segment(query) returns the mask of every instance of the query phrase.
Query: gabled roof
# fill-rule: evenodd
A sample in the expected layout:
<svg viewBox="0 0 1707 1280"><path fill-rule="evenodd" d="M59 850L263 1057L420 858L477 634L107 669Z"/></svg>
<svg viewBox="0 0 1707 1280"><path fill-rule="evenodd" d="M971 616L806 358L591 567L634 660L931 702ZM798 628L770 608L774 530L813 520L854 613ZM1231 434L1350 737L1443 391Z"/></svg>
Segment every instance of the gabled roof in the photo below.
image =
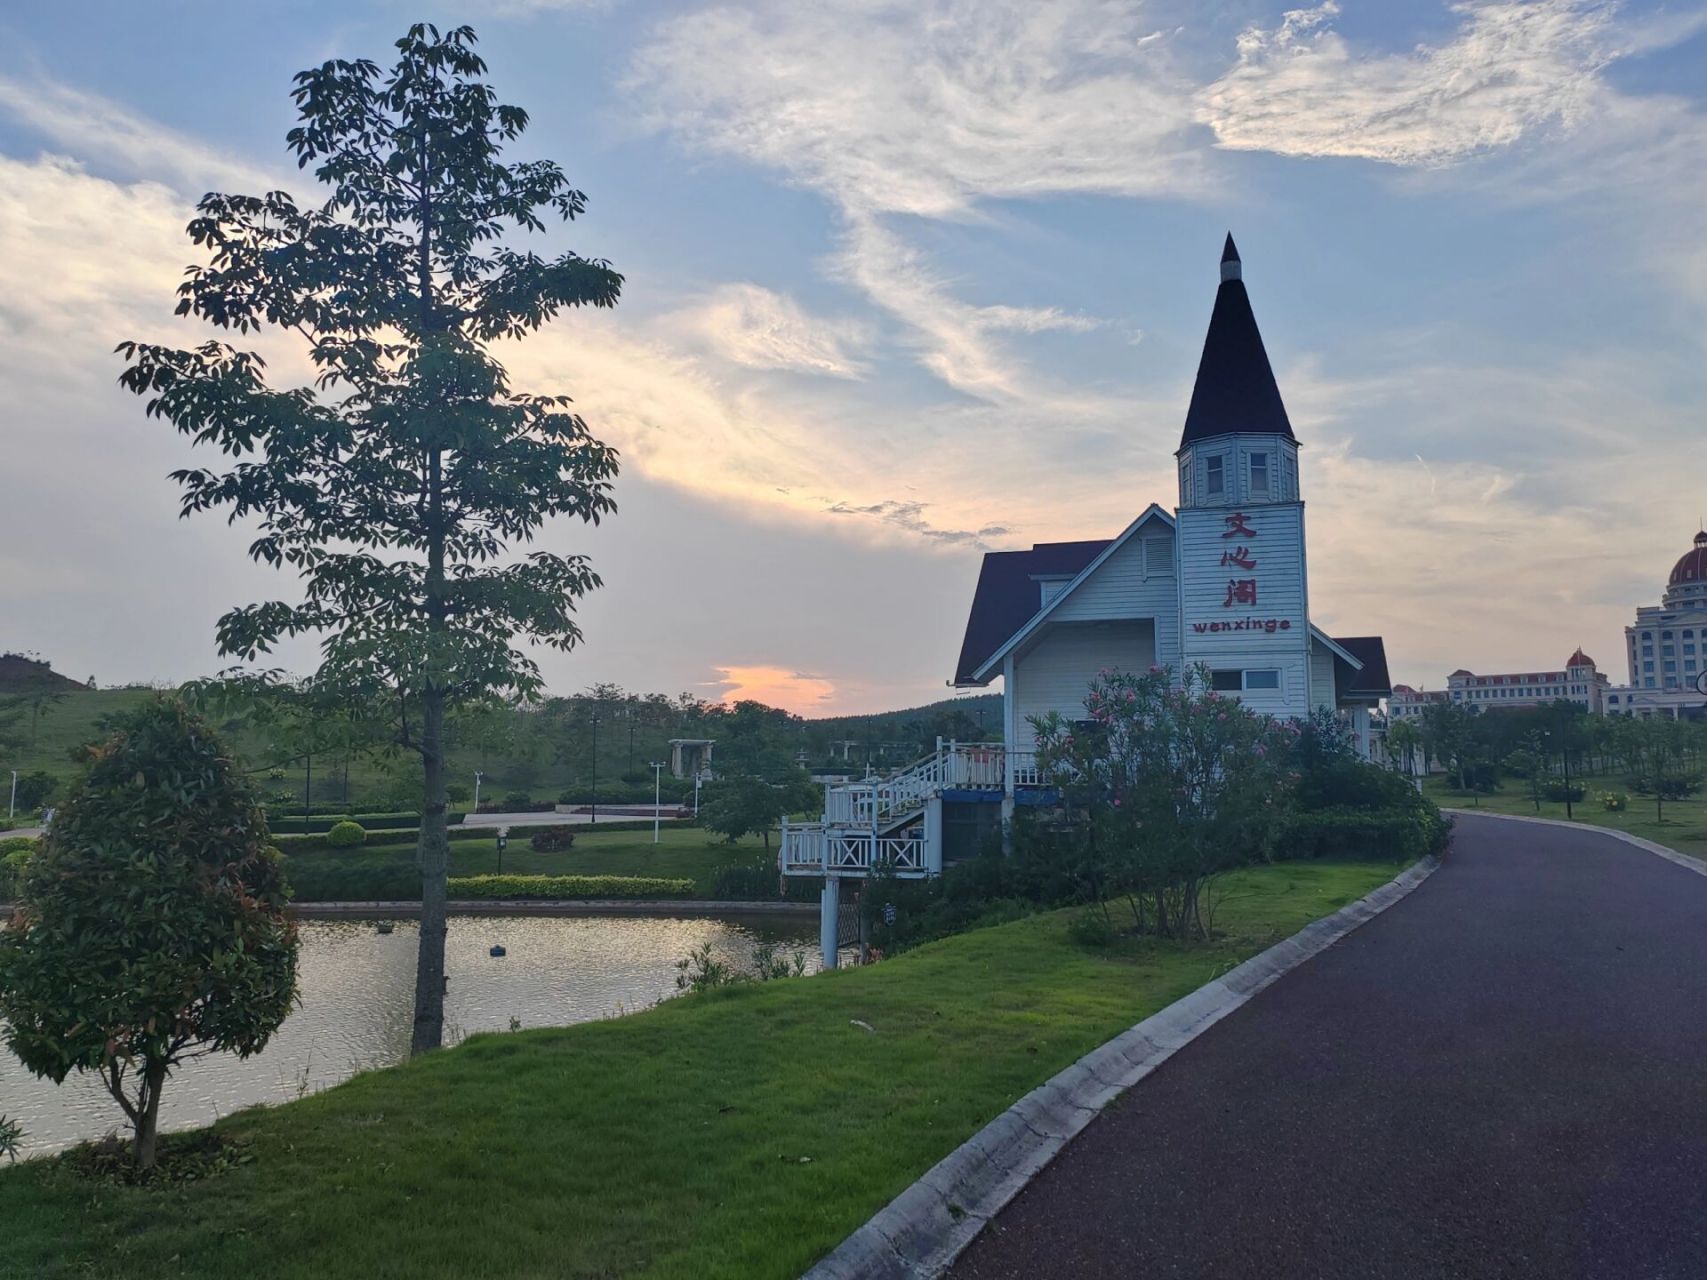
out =
<svg viewBox="0 0 1707 1280"><path fill-rule="evenodd" d="M956 685L987 684L989 680L975 681L974 674L990 655L1019 630L1038 609L1039 587L1033 576L1076 575L1109 545L1109 540L1035 544L1029 551L989 552L984 557L954 679Z"/></svg>
<svg viewBox="0 0 1707 1280"><path fill-rule="evenodd" d="M1233 432L1277 434L1295 440L1242 279L1242 265L1230 233L1225 242L1221 265L1221 281L1214 304L1180 444L1181 448L1196 441Z"/></svg>
<svg viewBox="0 0 1707 1280"><path fill-rule="evenodd" d="M997 674L989 668L1031 633L1103 563L1143 525L1156 518L1172 529L1175 520L1154 502L1118 536L1111 541L1035 545L1030 553L987 553L982 570L954 683L984 685ZM1090 549L1072 578L1045 606L1038 607L1039 591L1035 577L1057 576L1062 571L1049 565L1060 561L1038 560L1039 553L1068 549ZM987 629L980 629L980 605L989 603ZM1018 561L1001 564L992 580L992 561L1002 557L1013 557ZM1003 627L1008 629L990 643L992 634ZM990 582L990 600L986 602L986 582ZM972 650L983 650L981 657ZM1029 562L1019 557L1034 557Z"/></svg>
<svg viewBox="0 0 1707 1280"><path fill-rule="evenodd" d="M1344 692L1366 698L1387 696L1393 692L1382 637L1378 636L1336 637L1334 643L1352 655L1361 665L1355 672Z"/></svg>

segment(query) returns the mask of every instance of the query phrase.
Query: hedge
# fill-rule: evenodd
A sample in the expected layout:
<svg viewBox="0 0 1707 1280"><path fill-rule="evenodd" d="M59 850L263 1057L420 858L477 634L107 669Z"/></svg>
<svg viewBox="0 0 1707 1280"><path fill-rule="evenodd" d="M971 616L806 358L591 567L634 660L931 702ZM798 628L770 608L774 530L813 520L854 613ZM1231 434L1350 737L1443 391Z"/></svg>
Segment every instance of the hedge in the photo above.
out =
<svg viewBox="0 0 1707 1280"><path fill-rule="evenodd" d="M335 847L329 841L329 832L304 834L287 831L274 831L272 841L286 853L331 849ZM365 841L366 848L402 848L415 846L419 838L419 828L367 830ZM497 829L455 826L447 829L447 838L452 841L496 839Z"/></svg>
<svg viewBox="0 0 1707 1280"><path fill-rule="evenodd" d="M689 879L603 875L484 875L469 877L454 877L449 880L449 896L453 899L687 898L694 896L695 884Z"/></svg>
<svg viewBox="0 0 1707 1280"><path fill-rule="evenodd" d="M1343 858L1348 859L1389 858L1406 861L1443 851L1450 833L1450 822L1431 807L1425 808L1367 810L1344 808L1330 808L1289 814L1281 821L1273 852L1277 859Z"/></svg>

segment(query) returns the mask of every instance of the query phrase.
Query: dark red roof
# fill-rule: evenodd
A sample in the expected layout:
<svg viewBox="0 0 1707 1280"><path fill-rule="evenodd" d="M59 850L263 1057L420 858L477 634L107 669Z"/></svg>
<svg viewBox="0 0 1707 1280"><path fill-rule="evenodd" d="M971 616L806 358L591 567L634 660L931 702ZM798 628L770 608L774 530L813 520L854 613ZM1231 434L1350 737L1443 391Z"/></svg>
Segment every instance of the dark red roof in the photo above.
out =
<svg viewBox="0 0 1707 1280"><path fill-rule="evenodd" d="M1238 253L1229 234L1223 253L1223 280L1218 289L1179 446L1218 435L1234 432L1274 433L1295 440L1240 273Z"/></svg>
<svg viewBox="0 0 1707 1280"><path fill-rule="evenodd" d="M1594 660L1586 655L1580 645L1567 660L1566 668L1581 666L1595 667Z"/></svg>
<svg viewBox="0 0 1707 1280"><path fill-rule="evenodd" d="M1707 530L1696 535L1692 549L1677 561L1669 577L1668 585L1675 586L1685 583L1707 582Z"/></svg>
<svg viewBox="0 0 1707 1280"><path fill-rule="evenodd" d="M1035 544L1029 551L995 552L985 554L953 683L958 685L971 684L976 670L1041 609L1041 589L1034 576L1078 575L1112 540Z"/></svg>
<svg viewBox="0 0 1707 1280"><path fill-rule="evenodd" d="M1364 697L1387 696L1392 692L1392 688L1382 636L1362 636L1358 637L1333 637L1333 641L1363 664L1361 669L1354 672L1345 692Z"/></svg>

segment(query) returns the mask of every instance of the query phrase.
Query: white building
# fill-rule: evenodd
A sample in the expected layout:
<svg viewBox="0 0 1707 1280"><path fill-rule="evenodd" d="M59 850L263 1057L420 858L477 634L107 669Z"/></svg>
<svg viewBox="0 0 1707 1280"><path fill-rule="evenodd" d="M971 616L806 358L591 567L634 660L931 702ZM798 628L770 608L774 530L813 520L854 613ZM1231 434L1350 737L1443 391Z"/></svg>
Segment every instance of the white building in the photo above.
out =
<svg viewBox="0 0 1707 1280"><path fill-rule="evenodd" d="M1442 704L1451 700L1448 690L1422 690L1403 683L1394 685L1386 706L1389 723L1420 721L1424 709L1431 704Z"/></svg>
<svg viewBox="0 0 1707 1280"><path fill-rule="evenodd" d="M936 753L886 779L829 788L822 822L785 828L780 854L784 873L825 878L825 920L834 922L839 877L861 877L880 864L904 875L935 875L946 860L974 852L1016 806L1048 799L1037 778L1030 718L1054 710L1070 720L1087 718L1083 700L1099 671L1206 665L1215 687L1277 717L1304 717L1317 708L1335 709L1352 727L1366 756L1371 750L1370 712L1391 691L1380 637L1330 637L1309 621L1305 529L1298 442L1291 428L1242 280L1240 260L1229 235L1223 253L1219 286L1177 455L1179 504L1172 513L1153 502L1111 540L1037 544L1029 550L989 553L984 559L953 684L963 687L1003 682L1003 737L998 744L943 744Z"/></svg>
<svg viewBox="0 0 1707 1280"><path fill-rule="evenodd" d="M1625 628L1630 683L1608 690L1606 710L1613 713L1696 719L1707 715L1707 531L1697 533L1690 548L1673 566L1660 605L1638 608L1634 624Z"/></svg>
<svg viewBox="0 0 1707 1280"><path fill-rule="evenodd" d="M1460 668L1448 677L1448 695L1451 701L1477 710L1504 709L1545 706L1561 700L1576 703L1591 713L1598 714L1605 710L1611 682L1608 676L1599 672L1594 661L1579 647L1567 660L1563 670L1480 675Z"/></svg>

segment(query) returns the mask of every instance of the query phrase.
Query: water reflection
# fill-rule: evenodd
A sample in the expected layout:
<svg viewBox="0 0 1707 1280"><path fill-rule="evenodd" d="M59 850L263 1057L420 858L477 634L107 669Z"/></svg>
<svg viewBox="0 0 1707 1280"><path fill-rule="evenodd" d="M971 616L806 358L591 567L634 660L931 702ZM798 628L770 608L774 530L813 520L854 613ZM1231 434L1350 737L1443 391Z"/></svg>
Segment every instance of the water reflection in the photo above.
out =
<svg viewBox="0 0 1707 1280"><path fill-rule="evenodd" d="M748 968L756 945L768 941L805 954L809 970L816 969L815 931L809 921L597 917L577 918L464 916L451 919L447 945L447 1042L481 1031L506 1030L514 1018L524 1027L571 1024L640 1010L675 992L675 962L707 942L717 958ZM417 924L400 919L390 934L380 934L372 921L304 921L300 959L300 1003L263 1052L245 1061L221 1054L189 1063L169 1082L162 1099L162 1129L192 1128L254 1103L283 1101L336 1084L359 1070L392 1064L407 1056L412 1016ZM116 1105L92 1077L74 1074L60 1087L29 1074L5 1048L0 1048L0 1112L22 1122L25 1154L40 1154L103 1135L123 1121ZM494 944L506 948L501 959L487 954Z"/></svg>

